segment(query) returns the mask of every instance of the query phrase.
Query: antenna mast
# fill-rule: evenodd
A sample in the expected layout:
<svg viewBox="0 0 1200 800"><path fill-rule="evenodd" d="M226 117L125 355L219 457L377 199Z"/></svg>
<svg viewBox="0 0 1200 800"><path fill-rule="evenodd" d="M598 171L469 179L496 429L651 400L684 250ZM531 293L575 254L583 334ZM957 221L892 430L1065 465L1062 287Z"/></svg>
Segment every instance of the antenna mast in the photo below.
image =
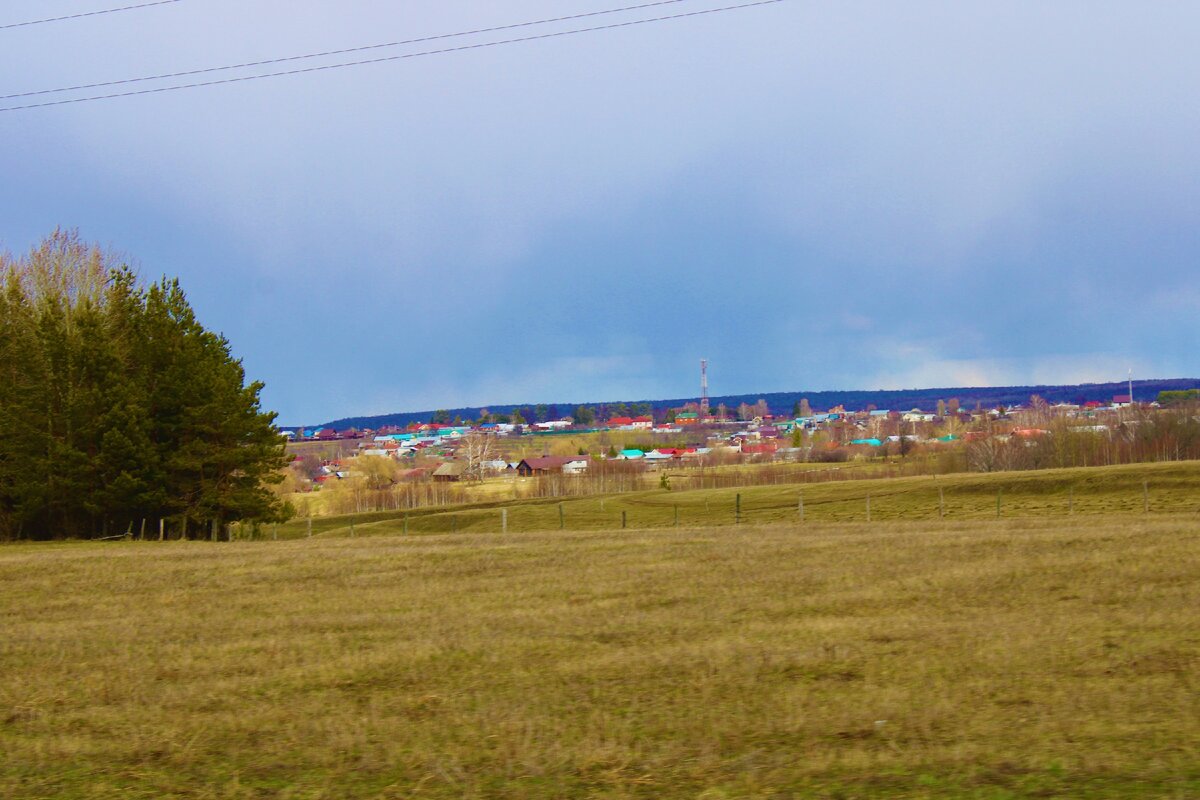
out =
<svg viewBox="0 0 1200 800"><path fill-rule="evenodd" d="M708 363L708 359L700 359L701 371L701 391L700 410L702 416L708 416L710 408L708 389L707 367Z"/></svg>

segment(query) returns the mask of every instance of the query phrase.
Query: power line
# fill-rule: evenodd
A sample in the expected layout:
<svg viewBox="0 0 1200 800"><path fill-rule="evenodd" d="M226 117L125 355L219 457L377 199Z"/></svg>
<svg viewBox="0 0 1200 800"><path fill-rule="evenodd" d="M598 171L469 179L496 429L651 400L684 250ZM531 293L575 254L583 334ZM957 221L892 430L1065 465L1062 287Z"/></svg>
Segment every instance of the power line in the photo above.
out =
<svg viewBox="0 0 1200 800"><path fill-rule="evenodd" d="M257 75L242 76L170 86L143 89L0 108L0 113L160 93L317 72L431 56L569 36L579 34L617 29L646 24L669 21L780 3L785 0L756 0L749 2L716 8L549 33L383 57L301 68Z"/></svg>
<svg viewBox="0 0 1200 800"><path fill-rule="evenodd" d="M180 0L156 0L152 2L147 2L119 7L78 13L56 17L0 25L0 30L31 26L41 24L58 22L133 10L180 2Z"/></svg>
<svg viewBox="0 0 1200 800"><path fill-rule="evenodd" d="M204 74L353 53L422 43L542 25L626 12L683 2L688 0L659 0L652 2L618 8L478 29L454 33L436 35L400 41L354 47L294 56L267 59L231 65L191 70L50 89L25 92L0 96L0 100L5 100L77 91Z"/></svg>

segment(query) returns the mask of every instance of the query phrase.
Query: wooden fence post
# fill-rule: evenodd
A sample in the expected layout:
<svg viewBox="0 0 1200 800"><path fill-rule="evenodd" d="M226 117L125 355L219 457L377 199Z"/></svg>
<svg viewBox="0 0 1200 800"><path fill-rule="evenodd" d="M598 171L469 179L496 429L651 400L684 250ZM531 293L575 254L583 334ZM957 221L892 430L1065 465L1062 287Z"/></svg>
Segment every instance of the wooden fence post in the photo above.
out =
<svg viewBox="0 0 1200 800"><path fill-rule="evenodd" d="M939 493L939 518L944 519L945 515L944 492L944 487L939 485L938 489Z"/></svg>
<svg viewBox="0 0 1200 800"><path fill-rule="evenodd" d="M507 533L508 527L508 508L501 509L501 523L502 533Z"/></svg>
<svg viewBox="0 0 1200 800"><path fill-rule="evenodd" d="M1143 479L1143 511L1148 514L1150 510L1148 490L1148 481Z"/></svg>
<svg viewBox="0 0 1200 800"><path fill-rule="evenodd" d="M313 535L313 528L312 519L310 516L307 520L307 535L310 539Z"/></svg>
<svg viewBox="0 0 1200 800"><path fill-rule="evenodd" d="M735 524L740 524L741 520L741 494L737 492L735 499Z"/></svg>
<svg viewBox="0 0 1200 800"><path fill-rule="evenodd" d="M799 519L802 524L805 519L805 515L804 500L803 493L801 492L798 499L798 509Z"/></svg>
<svg viewBox="0 0 1200 800"><path fill-rule="evenodd" d="M622 510L621 515L621 525L622 529L625 529L627 525L627 512L624 510Z"/></svg>
<svg viewBox="0 0 1200 800"><path fill-rule="evenodd" d="M161 542L165 540L165 519L161 518L159 520L159 541Z"/></svg>
<svg viewBox="0 0 1200 800"><path fill-rule="evenodd" d="M1068 515L1073 516L1074 512L1073 491L1073 487L1069 487L1068 494Z"/></svg>
<svg viewBox="0 0 1200 800"><path fill-rule="evenodd" d="M1002 489L997 491L996 508L996 516L999 518L1001 515L1001 507Z"/></svg>
<svg viewBox="0 0 1200 800"><path fill-rule="evenodd" d="M866 496L866 520L868 523L871 522L871 497L869 493Z"/></svg>

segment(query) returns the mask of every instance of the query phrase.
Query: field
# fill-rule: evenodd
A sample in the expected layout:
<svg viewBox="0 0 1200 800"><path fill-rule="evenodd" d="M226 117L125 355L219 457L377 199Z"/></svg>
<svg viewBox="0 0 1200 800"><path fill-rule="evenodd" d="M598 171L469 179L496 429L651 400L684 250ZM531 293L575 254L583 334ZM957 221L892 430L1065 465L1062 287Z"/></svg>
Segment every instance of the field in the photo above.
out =
<svg viewBox="0 0 1200 800"><path fill-rule="evenodd" d="M1109 512L1081 513L961 519L824 521L570 532L485 532L348 538L335 527L310 539L222 543L75 543L0 547L0 792L6 798L835 798L1200 797L1200 515L1180 509L1142 514L1140 488L1127 494L1117 481Z"/></svg>
<svg viewBox="0 0 1200 800"><path fill-rule="evenodd" d="M292 538L314 536L387 535L500 531L505 523L507 532L552 530L583 531L627 528L706 527L742 524L800 524L867 521L878 522L1012 518L1068 519L1074 516L1100 518L1151 513L1200 513L1200 462L1190 461L1094 468L981 474L977 473L866 480L825 480L826 476L808 475L821 482L792 482L736 488L673 490L658 489L617 494L515 501L500 499L402 512L374 512L300 520L257 531L259 537ZM811 470L837 470L841 466L799 465L794 477L803 478ZM253 533L247 529L238 533L245 538Z"/></svg>

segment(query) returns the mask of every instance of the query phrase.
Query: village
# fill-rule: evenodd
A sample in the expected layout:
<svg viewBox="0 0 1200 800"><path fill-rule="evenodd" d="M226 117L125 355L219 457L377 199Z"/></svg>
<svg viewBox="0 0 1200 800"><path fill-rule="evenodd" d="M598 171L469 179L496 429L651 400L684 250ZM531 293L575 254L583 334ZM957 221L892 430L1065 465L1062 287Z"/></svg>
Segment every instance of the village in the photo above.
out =
<svg viewBox="0 0 1200 800"><path fill-rule="evenodd" d="M1131 394L1113 396L1109 403L1048 404L1036 395L1021 406L963 409L955 398L937 402L934 409L831 409L813 412L806 400L797 403L791 415L776 414L762 401L735 410L709 409L704 401L632 416L612 416L596 422L596 409L580 405L575 415L530 422L484 411L481 420L448 422L431 420L400 427L337 430L327 427L286 432L294 466L302 473L291 487L298 492L319 491L324 485L354 477L360 459L383 459L396 465L386 478L389 483L481 481L499 476L522 478L583 474L601 464L621 463L625 468L644 472L725 465L883 460L958 453L963 468L983 471L1014 466L996 454L1019 445L1028 447L1059 432L1107 440L1161 408L1160 402L1134 403ZM553 408L537 407L544 417Z"/></svg>

